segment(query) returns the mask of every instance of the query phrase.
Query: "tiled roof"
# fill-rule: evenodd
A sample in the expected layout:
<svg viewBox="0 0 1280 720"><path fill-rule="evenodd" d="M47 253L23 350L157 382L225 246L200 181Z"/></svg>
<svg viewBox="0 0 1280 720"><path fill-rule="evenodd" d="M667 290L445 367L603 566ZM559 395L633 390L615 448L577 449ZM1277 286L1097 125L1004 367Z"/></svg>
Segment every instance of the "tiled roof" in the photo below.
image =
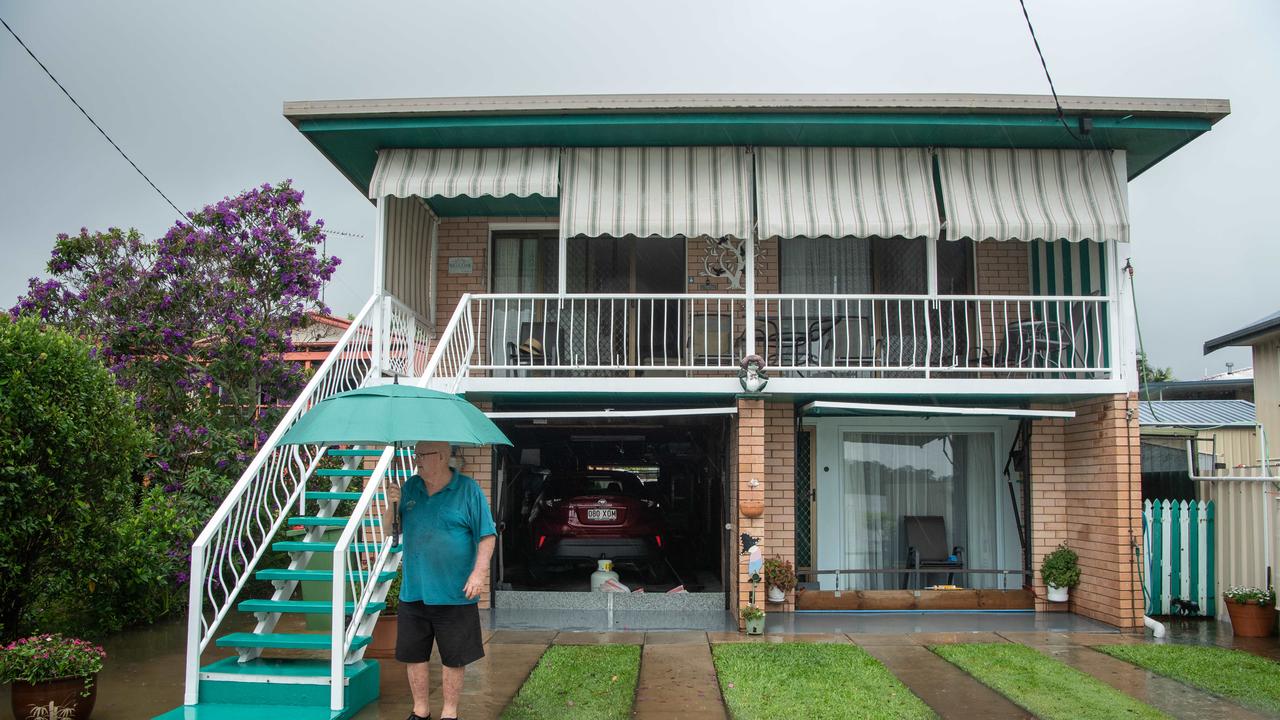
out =
<svg viewBox="0 0 1280 720"><path fill-rule="evenodd" d="M1139 417L1141 426L1207 427L1236 426L1252 427L1257 424L1254 403L1243 400L1184 400L1148 401L1144 399L1139 402Z"/></svg>

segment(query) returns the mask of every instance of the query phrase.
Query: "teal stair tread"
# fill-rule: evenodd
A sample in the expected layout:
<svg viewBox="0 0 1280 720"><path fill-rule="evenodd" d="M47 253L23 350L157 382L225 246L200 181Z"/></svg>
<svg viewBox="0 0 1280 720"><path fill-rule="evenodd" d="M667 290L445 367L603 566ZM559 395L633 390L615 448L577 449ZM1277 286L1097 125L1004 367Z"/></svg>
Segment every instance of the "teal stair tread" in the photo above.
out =
<svg viewBox="0 0 1280 720"><path fill-rule="evenodd" d="M332 491L307 491L304 499L314 501L345 500L357 500L361 497L362 493L358 492ZM385 499L385 495L378 493L374 497L379 500Z"/></svg>
<svg viewBox="0 0 1280 720"><path fill-rule="evenodd" d="M243 601L237 606L240 612L246 612L322 614L329 615L333 607L329 601L280 600L259 599ZM379 612L386 608L386 602L369 602L365 612ZM345 606L346 614L350 615L354 611L355 603L349 601Z"/></svg>
<svg viewBox="0 0 1280 720"><path fill-rule="evenodd" d="M283 552L332 552L336 546L337 542L315 541L282 541L272 544L273 550ZM353 543L352 547L359 552L377 551L381 549L381 545L377 543ZM399 552L403 550L401 546L392 547L392 552Z"/></svg>
<svg viewBox="0 0 1280 720"><path fill-rule="evenodd" d="M258 704L201 703L193 706L182 706L154 718L152 720L280 720L283 716L291 720L338 720L351 716L347 710L333 711L327 707L303 706L289 706Z"/></svg>
<svg viewBox="0 0 1280 720"><path fill-rule="evenodd" d="M330 650L332 637L328 634L288 633L267 633L237 632L217 638L216 643L217 647L243 648L241 647L260 648L319 650ZM368 644L371 638L365 635L356 635L352 642L352 649L358 649Z"/></svg>
<svg viewBox="0 0 1280 720"><path fill-rule="evenodd" d="M327 452L328 456L343 457L377 457L381 455L383 451L381 448L330 448ZM409 455L411 451L406 448L400 452L404 455Z"/></svg>
<svg viewBox="0 0 1280 720"><path fill-rule="evenodd" d="M256 579L274 581L316 581L331 582L333 578L332 570L325 570L273 568L257 571L255 575ZM390 580L396 576L396 571L382 571L378 576L378 582ZM364 579L368 577L368 571L348 571L347 577Z"/></svg>
<svg viewBox="0 0 1280 720"><path fill-rule="evenodd" d="M288 526L315 526L338 527L346 527L349 517L328 517L298 516L289 518L287 522ZM365 525L370 526L382 525L380 519L376 518L366 518L361 522Z"/></svg>
<svg viewBox="0 0 1280 720"><path fill-rule="evenodd" d="M348 469L344 468L330 469L323 468L315 470L314 475L320 477L372 477L373 469ZM413 475L410 470L391 470L390 474L394 476L407 477Z"/></svg>
<svg viewBox="0 0 1280 720"><path fill-rule="evenodd" d="M201 667L200 673L214 673L225 676L238 675L253 677L310 678L329 678L330 664L328 660L287 658L258 658L242 663L237 657L232 656ZM344 666L344 676L352 677L364 669L371 661L361 660Z"/></svg>

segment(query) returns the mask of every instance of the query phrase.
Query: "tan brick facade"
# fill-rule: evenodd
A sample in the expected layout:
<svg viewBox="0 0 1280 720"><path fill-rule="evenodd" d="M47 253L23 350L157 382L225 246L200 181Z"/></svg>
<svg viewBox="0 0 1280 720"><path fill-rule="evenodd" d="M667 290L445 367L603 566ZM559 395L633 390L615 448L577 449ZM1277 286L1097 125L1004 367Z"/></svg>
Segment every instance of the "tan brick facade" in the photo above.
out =
<svg viewBox="0 0 1280 720"><path fill-rule="evenodd" d="M1033 426L1031 449L1031 528L1037 609L1043 611L1071 611L1127 630L1142 627L1142 590L1131 543L1141 544L1141 485L1136 396L1117 395L1083 400L1057 407L1074 410L1078 416L1067 420L1037 420ZM1072 590L1069 604L1048 603L1044 598L1046 589L1038 571L1042 557L1063 542L1080 555L1081 584Z"/></svg>
<svg viewBox="0 0 1280 720"><path fill-rule="evenodd" d="M764 503L767 509L766 489L765 420L765 401L758 397L739 397L738 402L735 463L736 473L735 487L737 527L734 534L735 546L732 554L737 562L737 607L745 607L748 603L752 589L747 571L747 557L741 554L740 545L736 541L740 534L746 533L759 540L767 552L770 548L765 517L749 518L742 513L743 507L750 503ZM755 588L757 606L764 607L764 587L762 583Z"/></svg>
<svg viewBox="0 0 1280 720"><path fill-rule="evenodd" d="M795 563L794 527L794 477L795 447L794 408L791 402L766 402L763 398L742 396L738 400L737 430L730 448L733 472L727 500L733 504L736 526L733 535L733 552L737 565L735 576L728 579L731 607L739 608L747 606L751 588L746 559L740 552L739 535L746 532L762 543L764 558L776 557ZM756 587L756 604L770 611L790 611L794 609L794 592L788 593L786 602L778 604L764 602L767 589L762 583ZM743 505L752 501L764 501L764 514L758 518L748 518L743 513Z"/></svg>
<svg viewBox="0 0 1280 720"><path fill-rule="evenodd" d="M1030 295L1029 243L1017 241L985 241L975 243L976 293L987 295Z"/></svg>
<svg viewBox="0 0 1280 720"><path fill-rule="evenodd" d="M768 539L765 556L778 558L795 563L795 444L794 405L789 402L765 402L765 493L766 505L764 518L766 535ZM794 610L794 591L790 591L784 604L768 604L768 610Z"/></svg>

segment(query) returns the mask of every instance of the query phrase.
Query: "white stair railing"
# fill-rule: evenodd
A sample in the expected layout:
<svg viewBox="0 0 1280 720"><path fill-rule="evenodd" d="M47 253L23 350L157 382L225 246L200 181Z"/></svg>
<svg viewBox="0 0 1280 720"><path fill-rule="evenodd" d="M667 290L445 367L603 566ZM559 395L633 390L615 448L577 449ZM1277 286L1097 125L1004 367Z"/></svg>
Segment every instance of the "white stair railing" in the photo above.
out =
<svg viewBox="0 0 1280 720"><path fill-rule="evenodd" d="M323 457L326 448L318 445L278 446L279 439L308 409L331 395L364 386L382 375L387 356L393 357L392 367L411 368L430 341L430 326L389 295L374 295L368 300L258 452L192 546L184 704L197 704L199 697L199 659L247 583L292 509L299 507L306 484Z"/></svg>
<svg viewBox="0 0 1280 720"><path fill-rule="evenodd" d="M330 680L332 710L341 710L345 704L343 681L345 664L360 660L364 648L353 648L355 637L369 633L379 613L366 613L369 603L383 601L389 584L377 582L381 572L399 567L400 555L392 553L393 531L396 525L395 499L404 480L416 472L413 454L398 452L396 446L387 446L383 451L333 551ZM422 374L414 383L420 387L433 387L455 394L468 373L475 355L475 329L472 323L470 294L465 294L434 348ZM345 610L348 600L353 603L352 613Z"/></svg>

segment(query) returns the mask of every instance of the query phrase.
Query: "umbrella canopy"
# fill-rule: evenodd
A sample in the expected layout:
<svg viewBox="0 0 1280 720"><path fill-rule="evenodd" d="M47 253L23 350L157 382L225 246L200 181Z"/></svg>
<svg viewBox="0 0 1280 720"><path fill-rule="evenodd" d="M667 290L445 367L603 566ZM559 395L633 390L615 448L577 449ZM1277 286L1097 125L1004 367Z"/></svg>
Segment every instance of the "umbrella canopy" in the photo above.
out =
<svg viewBox="0 0 1280 720"><path fill-rule="evenodd" d="M330 396L305 413L281 438L280 444L363 444L372 445L426 441L447 442L454 445L475 446L495 444L512 445L510 441L483 412L458 396L414 386L393 384L360 388Z"/></svg>

